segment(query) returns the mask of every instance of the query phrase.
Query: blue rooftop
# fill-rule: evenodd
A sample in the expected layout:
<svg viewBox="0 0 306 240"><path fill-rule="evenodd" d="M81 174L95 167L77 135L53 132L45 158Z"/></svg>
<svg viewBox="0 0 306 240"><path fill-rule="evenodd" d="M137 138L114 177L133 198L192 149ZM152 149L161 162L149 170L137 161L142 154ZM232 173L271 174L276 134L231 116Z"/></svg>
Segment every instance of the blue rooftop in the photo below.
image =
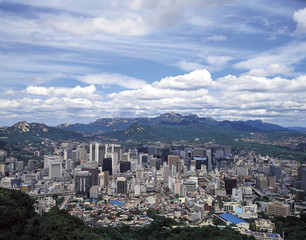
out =
<svg viewBox="0 0 306 240"><path fill-rule="evenodd" d="M201 158L203 157L193 157L194 160L200 160L198 161L203 160L201 161L205 160L206 162L207 158L208 157Z"/></svg>
<svg viewBox="0 0 306 240"><path fill-rule="evenodd" d="M114 200L109 202L112 204L117 205L119 206L125 204L125 203Z"/></svg>
<svg viewBox="0 0 306 240"><path fill-rule="evenodd" d="M222 218L225 220L234 224L245 223L246 223L245 221L237 217L236 216L229 213L225 213L218 216Z"/></svg>
<svg viewBox="0 0 306 240"><path fill-rule="evenodd" d="M269 233L268 236L270 237L274 237L274 238L278 237L278 234L273 233Z"/></svg>

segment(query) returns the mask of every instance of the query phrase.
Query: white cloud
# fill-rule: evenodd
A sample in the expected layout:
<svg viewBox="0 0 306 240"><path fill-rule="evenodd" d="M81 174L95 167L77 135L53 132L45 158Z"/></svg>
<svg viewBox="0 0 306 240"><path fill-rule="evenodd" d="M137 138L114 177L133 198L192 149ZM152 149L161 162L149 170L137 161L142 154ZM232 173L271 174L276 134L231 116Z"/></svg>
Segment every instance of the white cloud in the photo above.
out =
<svg viewBox="0 0 306 240"><path fill-rule="evenodd" d="M290 115L298 121L306 118L306 76L302 76L292 79L287 79L278 77L270 78L246 74L239 76L229 75L213 81L208 70L197 70L187 74L164 78L151 84L146 84L140 88L113 93L107 96L109 100L104 100L95 94L96 88L92 85L87 87L61 88L29 87L20 92L21 97L14 99L0 99L1 112L0 116L16 116L17 111L22 119L31 119L31 113L38 119L42 119L46 116L61 116L61 122L72 121L77 118L94 120L103 116L113 117L114 115L125 116L152 116L162 113L172 111L184 114L192 112L204 116L208 116L220 119L238 120L253 119L269 120L270 122L290 124ZM60 124L57 119L51 120ZM278 122L272 121L277 118Z"/></svg>
<svg viewBox="0 0 306 240"><path fill-rule="evenodd" d="M297 23L297 28L295 32L295 34L301 34L306 33L306 8L302 9L301 9L295 12L294 13L293 17L294 21Z"/></svg>
<svg viewBox="0 0 306 240"><path fill-rule="evenodd" d="M229 56L210 56L206 57L206 59L207 63L216 67L220 67L225 65L229 63L233 58Z"/></svg>
<svg viewBox="0 0 306 240"><path fill-rule="evenodd" d="M227 37L224 35L214 35L207 37L203 38L204 41L209 41L218 42L227 40Z"/></svg>
<svg viewBox="0 0 306 240"><path fill-rule="evenodd" d="M200 69L202 69L205 67L202 64L194 62L184 61L180 61L174 65L181 69L188 72Z"/></svg>
<svg viewBox="0 0 306 240"><path fill-rule="evenodd" d="M91 86L83 87L77 86L73 88L66 88L52 87L48 87L30 86L23 90L22 92L26 94L28 94L53 97L63 96L71 98L76 98L85 97L89 98L96 97L99 95L95 95L96 87L93 85L89 85Z"/></svg>
<svg viewBox="0 0 306 240"><path fill-rule="evenodd" d="M106 34L126 36L142 36L147 34L150 32L149 28L143 20L141 16L136 16L131 18L127 17L112 19L108 19L102 16L92 18L76 17L68 16L64 16L60 18L54 18L46 20L43 24L50 26L59 31L66 32L77 35L101 34Z"/></svg>
<svg viewBox="0 0 306 240"><path fill-rule="evenodd" d="M180 89L184 90L189 89L203 88L211 86L213 83L210 73L206 70L205 69L201 70L196 70L188 74L181 75L173 77L167 77L162 79L158 82L155 82L151 85L154 87L161 88Z"/></svg>
<svg viewBox="0 0 306 240"><path fill-rule="evenodd" d="M266 67L267 68L252 69L247 73L243 75L260 76L265 77L278 75L279 74L285 74L290 72L294 69L288 67L277 64L272 64Z"/></svg>
<svg viewBox="0 0 306 240"><path fill-rule="evenodd" d="M82 76L77 77L78 80L85 83L89 84L104 85L104 86L111 85L117 85L126 88L131 89L135 89L140 88L146 85L146 82L143 80L128 76L118 74L108 73L102 73L100 74L94 74Z"/></svg>
<svg viewBox="0 0 306 240"><path fill-rule="evenodd" d="M241 69L264 69L268 66L277 65L285 67L291 68L291 66L298 63L306 58L306 42L293 42L284 46L271 50L263 52L246 60L234 64L234 67Z"/></svg>

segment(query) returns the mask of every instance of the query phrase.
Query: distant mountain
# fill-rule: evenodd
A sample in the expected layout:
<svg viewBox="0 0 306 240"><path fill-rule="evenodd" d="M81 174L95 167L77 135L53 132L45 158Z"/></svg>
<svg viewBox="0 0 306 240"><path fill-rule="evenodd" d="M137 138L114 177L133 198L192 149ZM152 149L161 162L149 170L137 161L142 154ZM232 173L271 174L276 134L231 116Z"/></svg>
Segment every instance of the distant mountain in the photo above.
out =
<svg viewBox="0 0 306 240"><path fill-rule="evenodd" d="M297 132L302 133L306 133L306 128L304 127L290 127L287 129L291 129L289 130Z"/></svg>
<svg viewBox="0 0 306 240"><path fill-rule="evenodd" d="M83 135L75 132L67 131L53 127L50 127L44 124L34 123L27 123L26 121L22 121L17 123L10 127L4 127L0 128L0 137L1 141L10 142L27 142L40 141L44 139L57 140L78 139L82 139Z"/></svg>
<svg viewBox="0 0 306 240"><path fill-rule="evenodd" d="M249 132L258 132L281 131L291 131L291 130L280 126L268 123L265 123L259 120L239 121L228 121L228 120L219 122L211 118L201 118L195 114L186 115L186 116L172 112L163 114L157 117L149 118L104 118L98 119L94 122L87 124L60 124L57 128L85 133L105 133L115 131L121 131L127 129L135 123L151 126L164 125L185 125L202 124L229 129L236 131Z"/></svg>
<svg viewBox="0 0 306 240"><path fill-rule="evenodd" d="M229 144L237 137L241 135L241 132L236 132L230 129L226 130L218 126L209 125L200 123L177 125L179 124L166 124L146 125L138 123L135 123L125 130L108 132L103 134L104 135L117 140L124 142L125 141L129 142L129 141L142 143L158 141L163 142L168 142L184 140L188 141L193 142L197 139L202 142L217 141L215 142Z"/></svg>
<svg viewBox="0 0 306 240"><path fill-rule="evenodd" d="M249 121L242 122L242 123L251 127L257 128L258 129L262 131L291 131L287 128L285 128L281 126L273 124L267 123L262 122L264 121L258 120L247 120Z"/></svg>
<svg viewBox="0 0 306 240"><path fill-rule="evenodd" d="M139 118L104 118L98 119L94 122L87 124L62 124L56 127L61 129L74 131L86 133L99 133L97 132L103 133L113 131L120 131L126 129L135 123L138 123L151 126L156 125L168 124L171 125L188 125L198 123L206 119L201 119L196 115L192 114L187 116L183 116L179 114L173 113L167 113L159 116L160 117L148 118L143 118L145 117Z"/></svg>

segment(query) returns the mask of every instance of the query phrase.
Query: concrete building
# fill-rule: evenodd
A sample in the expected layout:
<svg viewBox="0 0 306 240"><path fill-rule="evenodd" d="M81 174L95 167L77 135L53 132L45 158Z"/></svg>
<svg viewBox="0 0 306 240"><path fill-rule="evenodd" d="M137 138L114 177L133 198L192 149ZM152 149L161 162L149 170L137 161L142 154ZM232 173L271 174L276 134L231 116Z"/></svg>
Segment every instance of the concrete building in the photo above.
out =
<svg viewBox="0 0 306 240"><path fill-rule="evenodd" d="M78 197L83 197L88 198L89 196L91 184L91 174L87 171L80 171L76 174L75 179L75 195Z"/></svg>
<svg viewBox="0 0 306 240"><path fill-rule="evenodd" d="M44 168L47 169L49 168L49 163L54 161L57 162L61 162L61 160L62 160L60 156L56 155L44 155Z"/></svg>
<svg viewBox="0 0 306 240"><path fill-rule="evenodd" d="M226 194L228 195L232 194L232 190L233 188L237 188L237 179L233 177L231 178L226 178L224 179Z"/></svg>
<svg viewBox="0 0 306 240"><path fill-rule="evenodd" d="M280 164L272 164L271 166L270 164L270 169L269 176L273 176L271 177L275 176L276 177L276 181L279 181L282 177L282 168Z"/></svg>
<svg viewBox="0 0 306 240"><path fill-rule="evenodd" d="M275 224L273 223L272 222L270 219L266 219L258 218L259 219L255 219L255 225L256 231L265 231L271 233L272 233L275 228Z"/></svg>
<svg viewBox="0 0 306 240"><path fill-rule="evenodd" d="M290 206L279 202L274 202L272 203L268 203L267 205L266 212L271 215L278 216L282 216L286 217L290 215Z"/></svg>
<svg viewBox="0 0 306 240"><path fill-rule="evenodd" d="M126 194L127 192L127 181L125 177L118 177L117 180L117 194Z"/></svg>
<svg viewBox="0 0 306 240"><path fill-rule="evenodd" d="M58 178L56 179L62 178L62 162L57 160L54 160L49 162L49 168L48 166L49 172L49 178L52 179Z"/></svg>

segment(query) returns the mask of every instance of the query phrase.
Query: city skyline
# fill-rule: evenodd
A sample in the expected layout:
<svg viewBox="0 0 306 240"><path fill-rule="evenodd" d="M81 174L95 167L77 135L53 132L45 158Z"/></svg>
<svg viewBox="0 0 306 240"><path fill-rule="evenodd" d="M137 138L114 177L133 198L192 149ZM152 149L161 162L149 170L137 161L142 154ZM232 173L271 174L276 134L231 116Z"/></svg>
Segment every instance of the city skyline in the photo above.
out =
<svg viewBox="0 0 306 240"><path fill-rule="evenodd" d="M233 0L210 1L206 0L186 1L145 1L141 0L125 1L59 1L45 2L30 0L25 3L21 1L0 1L1 21L0 29L1 89L0 106L1 126L9 126L19 121L40 122L53 126L63 123L89 123L99 118L110 117L152 117L168 112L174 112L186 115L192 113L204 117L211 117L217 120L242 120L257 119L284 126L298 126L305 127L306 111L306 75L305 71L306 55L306 13L305 2L297 0L293 1L252 1L244 2Z"/></svg>

